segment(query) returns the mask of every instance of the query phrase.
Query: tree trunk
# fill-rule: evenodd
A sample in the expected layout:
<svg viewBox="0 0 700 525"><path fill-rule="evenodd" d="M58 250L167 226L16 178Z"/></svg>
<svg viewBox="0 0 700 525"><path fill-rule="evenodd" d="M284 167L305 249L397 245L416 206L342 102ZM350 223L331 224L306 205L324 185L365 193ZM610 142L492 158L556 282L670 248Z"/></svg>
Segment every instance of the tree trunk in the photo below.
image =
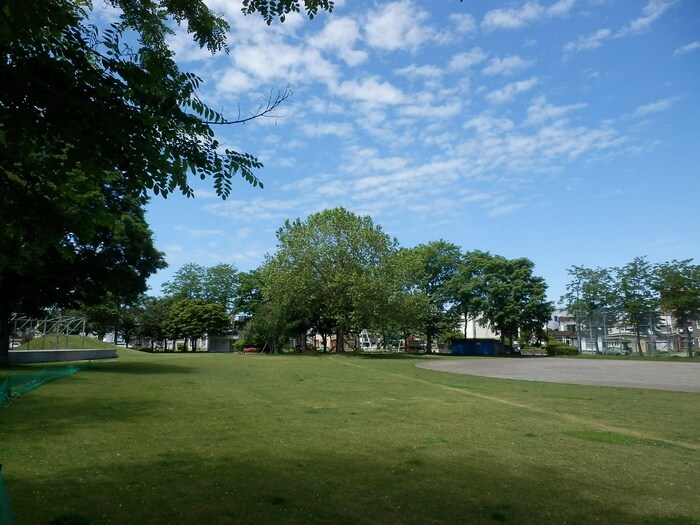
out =
<svg viewBox="0 0 700 525"><path fill-rule="evenodd" d="M9 305L4 304L0 304L0 368L5 368L9 366L10 331L10 310Z"/></svg>
<svg viewBox="0 0 700 525"><path fill-rule="evenodd" d="M593 318L592 313L589 313L589 336L592 340L593 338ZM596 331L595 342L595 351L596 355L601 354L598 341L597 333Z"/></svg>
<svg viewBox="0 0 700 525"><path fill-rule="evenodd" d="M692 336L689 329L688 324L688 322L684 322L684 332L686 340L686 349L688 357L693 357L693 343Z"/></svg>
<svg viewBox="0 0 700 525"><path fill-rule="evenodd" d="M343 328L339 327L337 331L336 338L336 353L344 352L345 350L344 332Z"/></svg>
<svg viewBox="0 0 700 525"><path fill-rule="evenodd" d="M643 353L641 345L641 334L638 326L637 325L636 332L636 338L638 353L641 358L643 354Z"/></svg>

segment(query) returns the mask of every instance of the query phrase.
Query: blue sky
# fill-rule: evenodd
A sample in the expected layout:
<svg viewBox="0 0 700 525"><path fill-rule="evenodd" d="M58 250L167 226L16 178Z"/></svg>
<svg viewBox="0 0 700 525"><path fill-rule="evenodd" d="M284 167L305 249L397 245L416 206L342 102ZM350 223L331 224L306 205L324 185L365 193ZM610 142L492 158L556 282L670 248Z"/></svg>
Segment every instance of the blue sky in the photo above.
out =
<svg viewBox="0 0 700 525"><path fill-rule="evenodd" d="M535 273L547 279L551 300L559 300L569 279L565 270L573 265L614 267L643 255L653 262L700 257L700 136L700 3L695 0L583 0L491 2L464 0L373 2L336 0L334 12L309 21L292 15L282 24L268 26L258 18L240 15L240 2L212 0L208 4L231 20L230 54L211 55L191 44L185 31L178 31L170 41L182 67L203 77L202 98L230 118L246 115L288 84L294 92L273 117L218 130L223 145L256 155L266 166L257 173L265 188L252 188L239 178L228 201L217 198L210 184L195 182L196 198L153 198L146 216L170 266L149 280L154 295L179 267L191 261L208 267L225 261L244 271L257 267L276 247L275 231L286 221L338 205L371 218L405 247L442 239L468 250L482 250L509 257L527 257L535 263Z"/></svg>

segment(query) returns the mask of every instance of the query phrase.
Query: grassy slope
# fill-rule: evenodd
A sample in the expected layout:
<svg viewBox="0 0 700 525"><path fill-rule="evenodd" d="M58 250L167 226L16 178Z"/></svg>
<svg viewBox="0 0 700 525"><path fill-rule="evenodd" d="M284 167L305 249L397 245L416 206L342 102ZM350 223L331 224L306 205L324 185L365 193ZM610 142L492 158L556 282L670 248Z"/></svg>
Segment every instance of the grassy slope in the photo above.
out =
<svg viewBox="0 0 700 525"><path fill-rule="evenodd" d="M90 337L82 337L74 335L46 335L48 336L38 337L33 339L16 347L17 350L32 350L55 349L108 349L115 348L114 344L104 342L100 340Z"/></svg>
<svg viewBox="0 0 700 525"><path fill-rule="evenodd" d="M700 407L697 394L521 382L444 374L415 368L413 359L392 360L329 356L148 355L122 349L119 361L98 363L72 377L50 383L0 408L0 459L18 524L46 523L55 517L72 518L74 523L335 523L574 523L642 523L675 525L700 523Z"/></svg>

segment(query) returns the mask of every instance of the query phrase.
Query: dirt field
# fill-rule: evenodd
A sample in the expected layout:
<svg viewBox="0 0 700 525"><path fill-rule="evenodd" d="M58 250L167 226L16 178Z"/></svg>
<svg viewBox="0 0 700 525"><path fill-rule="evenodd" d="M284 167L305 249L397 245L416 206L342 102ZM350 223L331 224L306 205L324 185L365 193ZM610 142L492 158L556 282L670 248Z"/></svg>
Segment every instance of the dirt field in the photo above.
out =
<svg viewBox="0 0 700 525"><path fill-rule="evenodd" d="M661 363L655 362L612 360L592 360L549 358L501 358L475 357L458 359L427 361L418 365L422 368L444 372L520 380L636 388L691 392L700 392L700 362L688 362L681 358L678 362Z"/></svg>

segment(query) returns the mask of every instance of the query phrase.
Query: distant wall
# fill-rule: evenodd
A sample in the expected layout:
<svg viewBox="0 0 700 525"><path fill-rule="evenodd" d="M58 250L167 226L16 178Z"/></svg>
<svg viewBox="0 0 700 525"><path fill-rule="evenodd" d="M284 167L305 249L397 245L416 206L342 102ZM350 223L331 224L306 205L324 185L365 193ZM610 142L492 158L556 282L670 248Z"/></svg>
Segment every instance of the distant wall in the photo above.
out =
<svg viewBox="0 0 700 525"><path fill-rule="evenodd" d="M87 360L117 358L116 349L53 349L49 350L10 350L9 355L10 363L40 363Z"/></svg>
<svg viewBox="0 0 700 525"><path fill-rule="evenodd" d="M234 341L232 337L228 336L212 336L208 338L206 346L208 352L221 352L225 353L233 351L233 345Z"/></svg>

